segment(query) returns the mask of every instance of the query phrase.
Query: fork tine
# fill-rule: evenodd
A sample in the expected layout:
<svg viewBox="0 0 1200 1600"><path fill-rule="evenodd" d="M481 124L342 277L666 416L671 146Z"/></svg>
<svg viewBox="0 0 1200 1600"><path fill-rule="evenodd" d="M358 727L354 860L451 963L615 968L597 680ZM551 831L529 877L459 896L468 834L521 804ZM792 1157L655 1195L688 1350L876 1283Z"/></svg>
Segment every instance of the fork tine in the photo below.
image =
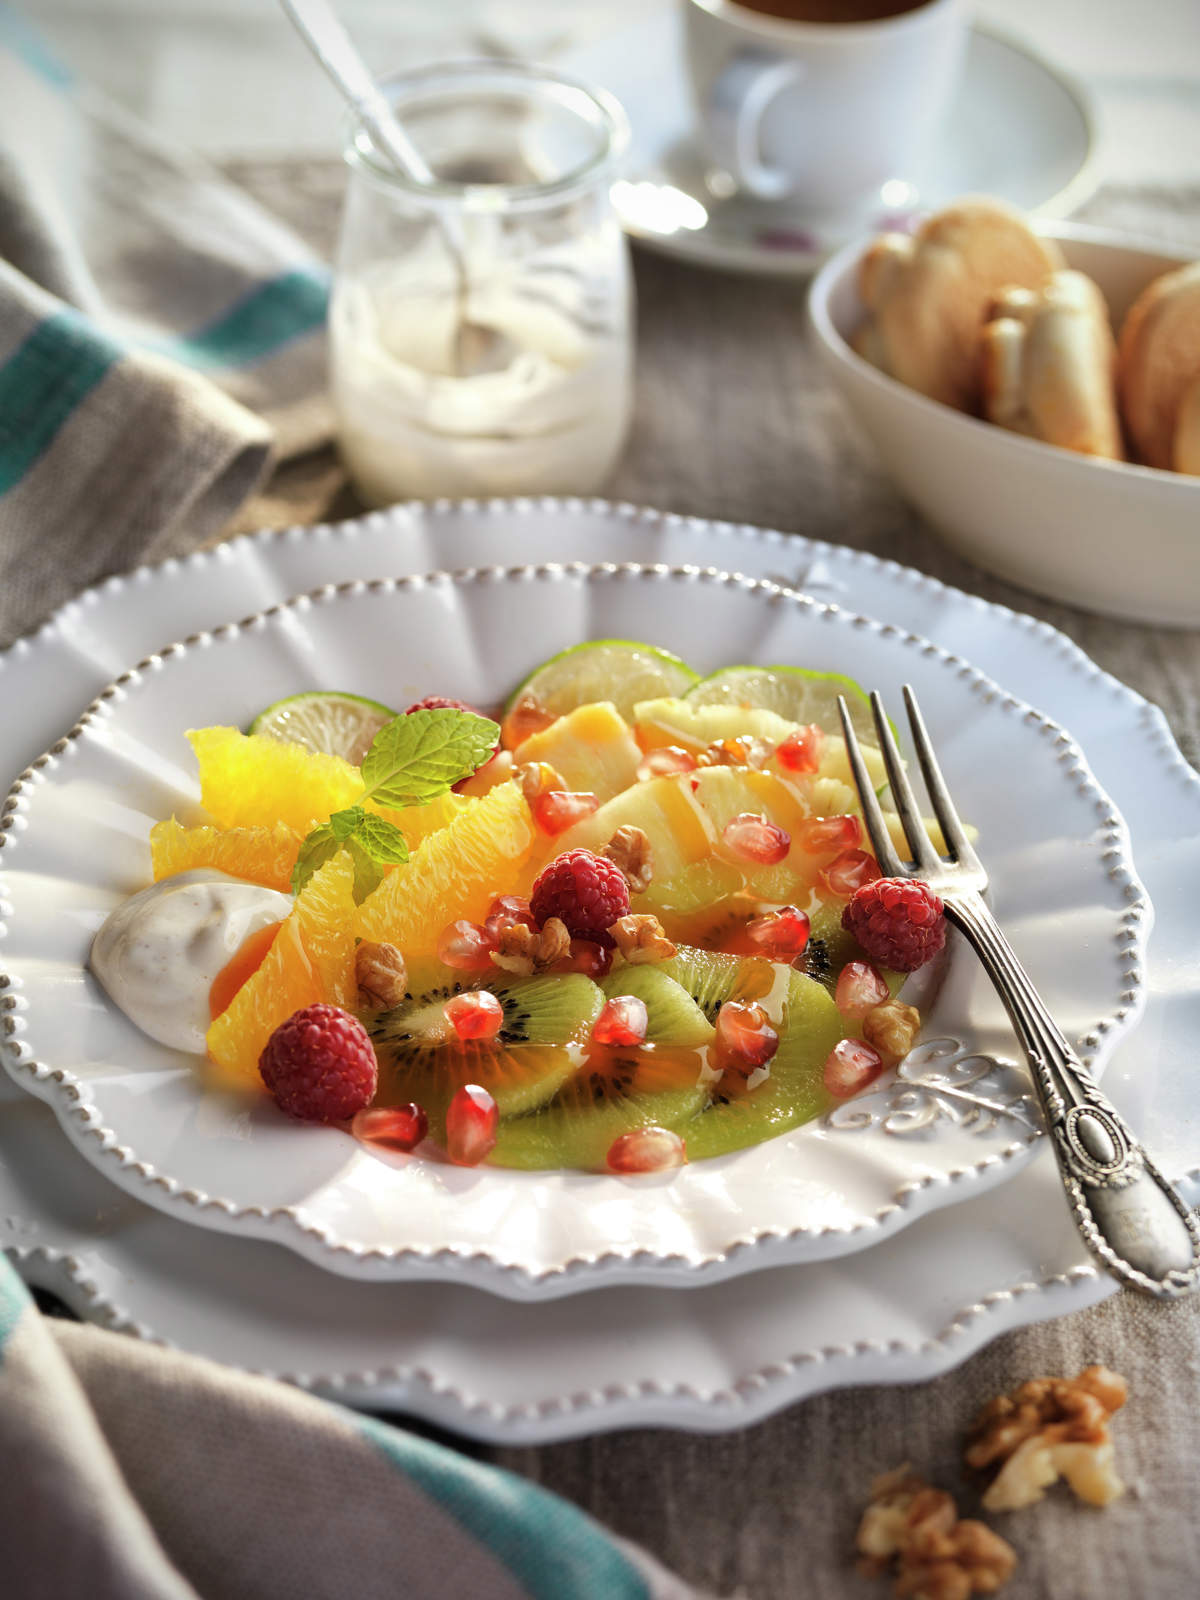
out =
<svg viewBox="0 0 1200 1600"><path fill-rule="evenodd" d="M967 835L942 774L914 692L910 685L904 684L902 691L916 752L934 813L939 823L951 857L965 867L978 868L979 862Z"/></svg>
<svg viewBox="0 0 1200 1600"><path fill-rule="evenodd" d="M859 795L864 822L882 874L891 877L903 875L904 868L895 849L863 758L846 700L839 694L838 707L844 734L847 755L855 785Z"/></svg>
<svg viewBox="0 0 1200 1600"><path fill-rule="evenodd" d="M913 790L905 773L896 741L886 717L882 700L877 691L871 691L870 700L881 750L893 796L913 860L922 872L935 873L942 863L930 842Z"/></svg>

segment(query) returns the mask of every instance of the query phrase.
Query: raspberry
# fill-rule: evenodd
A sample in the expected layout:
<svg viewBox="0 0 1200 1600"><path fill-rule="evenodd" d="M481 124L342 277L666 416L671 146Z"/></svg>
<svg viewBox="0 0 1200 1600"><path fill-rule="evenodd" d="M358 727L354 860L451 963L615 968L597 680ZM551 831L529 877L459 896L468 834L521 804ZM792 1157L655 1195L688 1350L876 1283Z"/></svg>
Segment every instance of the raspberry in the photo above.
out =
<svg viewBox="0 0 1200 1600"><path fill-rule="evenodd" d="M843 913L842 926L852 933L875 964L898 971L911 972L926 963L944 947L946 933L943 902L924 882L911 879L880 878L858 887Z"/></svg>
<svg viewBox="0 0 1200 1600"><path fill-rule="evenodd" d="M335 1122L350 1119L372 1101L377 1088L377 1062L368 1033L361 1023L346 1011L319 1002L295 1012L275 1029L259 1057L259 1070L264 1082L282 1109L302 1121Z"/></svg>
<svg viewBox="0 0 1200 1600"><path fill-rule="evenodd" d="M614 941L607 931L612 924L630 912L628 883L615 863L584 848L575 848L555 858L535 881L530 898L531 911L539 926L554 916L563 922L572 938L588 940L610 948Z"/></svg>
<svg viewBox="0 0 1200 1600"><path fill-rule="evenodd" d="M427 696L406 708L405 715L421 710L452 709L476 715L481 715L474 707L468 705L460 700L437 696Z"/></svg>

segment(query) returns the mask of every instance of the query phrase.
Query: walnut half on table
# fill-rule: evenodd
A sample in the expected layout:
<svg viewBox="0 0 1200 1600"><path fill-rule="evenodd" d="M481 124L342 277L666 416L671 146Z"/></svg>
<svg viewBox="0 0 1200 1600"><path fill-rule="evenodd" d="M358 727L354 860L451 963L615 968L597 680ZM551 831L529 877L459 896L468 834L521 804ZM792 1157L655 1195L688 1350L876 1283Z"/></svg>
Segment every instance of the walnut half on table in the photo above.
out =
<svg viewBox="0 0 1200 1600"><path fill-rule="evenodd" d="M966 1464L973 1469L1001 1468L983 1496L983 1507L989 1511L1016 1510L1040 1500L1046 1487L1063 1477L1081 1500L1101 1507L1123 1494L1125 1488L1113 1465L1113 1444L1108 1426L1111 1416L1126 1402L1126 1379L1102 1366L1092 1364L1074 1379L1045 1378L1026 1381L1010 1394L993 1398L981 1411L970 1428L964 1452Z"/></svg>
<svg viewBox="0 0 1200 1600"><path fill-rule="evenodd" d="M1008 1580L1016 1567L1016 1555L1011 1546L984 1524L971 1519L959 1519L954 1498L911 1473L907 1465L874 1481L871 1501L864 1512L858 1531L859 1570L866 1576L878 1576L892 1567L896 1600L970 1600L970 1596L996 1593Z"/></svg>

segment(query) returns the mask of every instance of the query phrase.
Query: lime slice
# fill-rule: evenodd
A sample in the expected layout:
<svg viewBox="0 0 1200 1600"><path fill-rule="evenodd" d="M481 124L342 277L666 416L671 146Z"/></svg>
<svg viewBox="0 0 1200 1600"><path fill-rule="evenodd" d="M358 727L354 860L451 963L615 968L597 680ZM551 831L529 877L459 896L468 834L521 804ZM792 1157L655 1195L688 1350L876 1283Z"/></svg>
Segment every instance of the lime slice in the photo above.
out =
<svg viewBox="0 0 1200 1600"><path fill-rule="evenodd" d="M360 764L379 729L395 718L397 713L379 702L363 697L336 691L309 691L277 701L259 714L250 725L249 732L303 745L314 752L338 756L355 765Z"/></svg>
<svg viewBox="0 0 1200 1600"><path fill-rule="evenodd" d="M874 746L877 740L867 695L857 683L842 674L815 671L784 665L762 666L729 666L697 682L686 694L686 700L695 705L727 704L769 709L790 721L804 724L815 723L831 734L841 732L836 698L845 696L856 732Z"/></svg>
<svg viewBox="0 0 1200 1600"><path fill-rule="evenodd" d="M633 641L609 639L572 646L547 660L524 680L511 695L505 709L509 709L521 695L532 695L555 716L564 715L578 706L599 701L612 701L625 719L631 719L635 702L666 696L683 696L698 680L698 675L679 658L656 647Z"/></svg>

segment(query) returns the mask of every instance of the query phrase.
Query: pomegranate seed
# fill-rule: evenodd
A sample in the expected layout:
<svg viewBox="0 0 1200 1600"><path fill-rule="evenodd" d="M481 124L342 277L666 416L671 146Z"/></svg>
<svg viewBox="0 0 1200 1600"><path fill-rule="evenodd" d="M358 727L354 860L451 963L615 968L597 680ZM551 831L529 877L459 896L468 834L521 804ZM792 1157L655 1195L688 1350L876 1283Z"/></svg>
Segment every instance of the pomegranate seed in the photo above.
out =
<svg viewBox="0 0 1200 1600"><path fill-rule="evenodd" d="M598 809L599 801L595 793L550 790L536 796L531 805L532 814L538 827L547 834L557 835Z"/></svg>
<svg viewBox="0 0 1200 1600"><path fill-rule="evenodd" d="M686 1160L686 1149L683 1139L673 1131L653 1125L629 1131L617 1137L609 1148L606 1159L609 1169L619 1173L640 1173L664 1170L682 1165Z"/></svg>
<svg viewBox="0 0 1200 1600"><path fill-rule="evenodd" d="M787 963L792 961L805 950L810 936L810 918L795 907L788 905L750 921L745 928L746 939L753 952L767 959Z"/></svg>
<svg viewBox="0 0 1200 1600"><path fill-rule="evenodd" d="M458 1090L450 1102L446 1115L446 1147L449 1159L457 1165L474 1166L483 1160L496 1143L499 1115L495 1100L487 1090L475 1084L469 1084Z"/></svg>
<svg viewBox="0 0 1200 1600"><path fill-rule="evenodd" d="M530 910L529 901L521 897L513 895L502 895L493 900L484 923L485 929L497 939L502 931L513 926L523 925L535 930L537 925Z"/></svg>
<svg viewBox="0 0 1200 1600"><path fill-rule="evenodd" d="M760 814L741 813L729 821L722 831L722 841L729 854L741 861L757 864L772 865L779 863L787 856L791 843L791 837L789 833Z"/></svg>
<svg viewBox="0 0 1200 1600"><path fill-rule="evenodd" d="M553 970L563 972L580 972L591 978L596 979L607 975L612 966L613 950L589 940L571 939L569 950L569 955L556 964Z"/></svg>
<svg viewBox="0 0 1200 1600"><path fill-rule="evenodd" d="M832 893L849 899L860 887L880 877L878 865L872 856L860 850L849 850L838 856L820 872L821 880Z"/></svg>
<svg viewBox="0 0 1200 1600"><path fill-rule="evenodd" d="M842 1098L855 1094L876 1079L884 1069L880 1053L869 1044L857 1039L842 1039L831 1051L823 1066L823 1083L828 1092Z"/></svg>
<svg viewBox="0 0 1200 1600"><path fill-rule="evenodd" d="M443 1011L461 1041L493 1040L499 1032L503 1022L503 1008L495 995L485 989L456 995L445 1002Z"/></svg>
<svg viewBox="0 0 1200 1600"><path fill-rule="evenodd" d="M668 776L692 771L699 765L694 755L682 747L674 746L657 747L647 754L636 770L636 778L643 781L660 776Z"/></svg>
<svg viewBox="0 0 1200 1600"><path fill-rule="evenodd" d="M792 773L803 774L815 773L819 768L820 756L825 736L820 727L814 724L800 727L787 736L775 750L780 766Z"/></svg>
<svg viewBox="0 0 1200 1600"><path fill-rule="evenodd" d="M885 981L877 969L868 963L859 961L850 961L843 969L839 976L836 988L835 1003L840 1013L847 1017L861 1019L878 1005L890 998L890 992Z"/></svg>
<svg viewBox="0 0 1200 1600"><path fill-rule="evenodd" d="M763 1008L750 1002L726 1001L719 1009L716 1020L716 1038L714 1044L717 1060L723 1068L729 1068L745 1076L767 1063L776 1053L779 1043L778 1033L770 1024Z"/></svg>
<svg viewBox="0 0 1200 1600"><path fill-rule="evenodd" d="M413 1150L427 1136L428 1120L425 1110L414 1102L395 1107L375 1107L363 1109L356 1114L351 1124L351 1133L363 1142L380 1144L406 1152Z"/></svg>
<svg viewBox="0 0 1200 1600"><path fill-rule="evenodd" d="M625 1047L641 1045L645 1040L648 1024L648 1012L644 1001L634 996L624 995L609 999L597 1017L592 1029L592 1039L596 1044Z"/></svg>
<svg viewBox="0 0 1200 1600"><path fill-rule="evenodd" d="M491 952L497 948L497 939L491 930L467 920L460 920L450 923L442 932L437 942L437 957L445 966L464 971L483 971L492 969Z"/></svg>
<svg viewBox="0 0 1200 1600"><path fill-rule="evenodd" d="M802 823L797 830L796 839L800 848L809 854L820 854L855 848L860 844L862 837L862 825L857 815L848 814L825 818L811 818Z"/></svg>
<svg viewBox="0 0 1200 1600"><path fill-rule="evenodd" d="M556 718L548 709L532 695L521 695L503 720L501 727L501 744L508 749L514 749L526 739L548 727Z"/></svg>

